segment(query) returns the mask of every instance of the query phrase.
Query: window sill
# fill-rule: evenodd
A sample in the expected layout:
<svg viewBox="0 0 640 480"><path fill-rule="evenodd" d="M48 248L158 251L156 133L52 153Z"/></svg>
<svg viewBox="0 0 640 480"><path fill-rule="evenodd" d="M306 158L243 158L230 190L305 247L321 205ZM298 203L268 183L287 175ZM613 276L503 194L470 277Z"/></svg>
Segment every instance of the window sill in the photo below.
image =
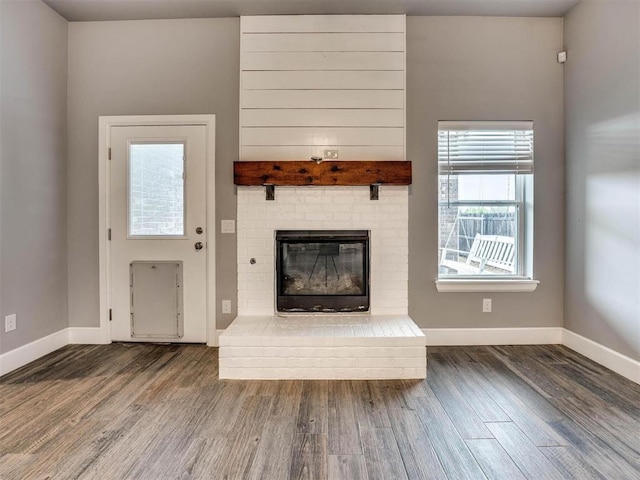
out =
<svg viewBox="0 0 640 480"><path fill-rule="evenodd" d="M435 281L438 292L443 293L466 292L533 292L537 287L540 282L538 280L524 279L453 279L440 279Z"/></svg>

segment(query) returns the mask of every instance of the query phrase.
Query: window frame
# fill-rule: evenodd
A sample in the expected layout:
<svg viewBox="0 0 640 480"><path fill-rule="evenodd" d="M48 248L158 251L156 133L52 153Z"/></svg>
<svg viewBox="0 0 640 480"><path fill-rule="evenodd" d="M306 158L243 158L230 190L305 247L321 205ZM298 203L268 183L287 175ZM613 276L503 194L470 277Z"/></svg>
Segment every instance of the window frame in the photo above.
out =
<svg viewBox="0 0 640 480"><path fill-rule="evenodd" d="M507 291L526 292L535 290L539 282L533 279L533 230L533 127L533 122L442 122L438 122L438 200L437 204L438 212L438 268L436 286L439 292L469 292L473 291L490 292ZM442 132L457 130L451 126L462 125L461 130L482 130L496 130L519 131L526 125L531 132L531 162L528 166L529 169L525 175L517 171L503 172L493 171L489 168L485 173L474 169L481 169L484 165L469 167L469 173L480 175L490 175L494 173L515 173L515 200L460 200L450 201L441 199L441 184L443 172L443 163L441 154L440 136ZM443 248L440 243L441 215L441 207L444 202L450 207L491 205L509 207L515 207L516 213L515 235L516 261L514 265L514 273L496 274L446 274L440 273L440 260ZM464 176L465 169L457 165L452 169L449 157L449 144L446 145L447 167L446 175ZM507 163L508 167L518 166L518 160Z"/></svg>

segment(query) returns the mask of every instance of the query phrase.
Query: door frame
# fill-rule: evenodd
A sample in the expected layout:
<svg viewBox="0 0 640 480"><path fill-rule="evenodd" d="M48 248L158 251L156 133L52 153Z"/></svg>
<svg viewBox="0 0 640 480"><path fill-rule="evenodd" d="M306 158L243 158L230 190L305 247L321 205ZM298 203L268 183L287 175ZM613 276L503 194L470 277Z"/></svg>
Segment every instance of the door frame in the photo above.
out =
<svg viewBox="0 0 640 480"><path fill-rule="evenodd" d="M216 290L215 279L216 275L215 262L216 253L215 244L216 229L215 214L215 114L198 114L194 115L147 115L125 116L99 116L99 150L98 154L99 168L98 178L99 188L99 309L101 343L107 344L112 342L109 315L111 304L111 270L110 266L111 256L108 234L110 214L110 187L109 148L111 141L111 128L127 126L204 126L206 130L206 223L205 227L207 232L206 265L207 296L206 303L206 341L208 346L217 346L216 319Z"/></svg>

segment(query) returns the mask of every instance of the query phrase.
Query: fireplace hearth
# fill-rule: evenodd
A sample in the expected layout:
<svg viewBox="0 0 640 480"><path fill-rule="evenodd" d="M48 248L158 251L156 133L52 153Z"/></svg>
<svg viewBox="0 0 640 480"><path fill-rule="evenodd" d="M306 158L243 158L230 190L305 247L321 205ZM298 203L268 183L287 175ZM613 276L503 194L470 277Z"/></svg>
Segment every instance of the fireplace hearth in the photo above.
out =
<svg viewBox="0 0 640 480"><path fill-rule="evenodd" d="M408 187L382 185L379 200L370 201L370 187L354 186L313 187L279 187L274 200L266 200L262 187L239 186L237 191L238 273L238 315L219 338L220 378L241 379L357 379L426 378L425 336L408 315Z"/></svg>
<svg viewBox="0 0 640 480"><path fill-rule="evenodd" d="M276 232L276 309L280 312L367 312L369 308L369 232L364 230L287 230Z"/></svg>

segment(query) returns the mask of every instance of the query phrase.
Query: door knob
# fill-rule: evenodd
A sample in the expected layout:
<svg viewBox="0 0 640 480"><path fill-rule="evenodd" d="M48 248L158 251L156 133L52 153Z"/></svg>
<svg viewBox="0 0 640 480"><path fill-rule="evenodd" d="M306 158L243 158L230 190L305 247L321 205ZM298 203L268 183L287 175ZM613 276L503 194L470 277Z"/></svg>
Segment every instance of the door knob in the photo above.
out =
<svg viewBox="0 0 640 480"><path fill-rule="evenodd" d="M202 249L203 247L203 243L201 242L196 242L194 246L196 251L198 251Z"/></svg>

